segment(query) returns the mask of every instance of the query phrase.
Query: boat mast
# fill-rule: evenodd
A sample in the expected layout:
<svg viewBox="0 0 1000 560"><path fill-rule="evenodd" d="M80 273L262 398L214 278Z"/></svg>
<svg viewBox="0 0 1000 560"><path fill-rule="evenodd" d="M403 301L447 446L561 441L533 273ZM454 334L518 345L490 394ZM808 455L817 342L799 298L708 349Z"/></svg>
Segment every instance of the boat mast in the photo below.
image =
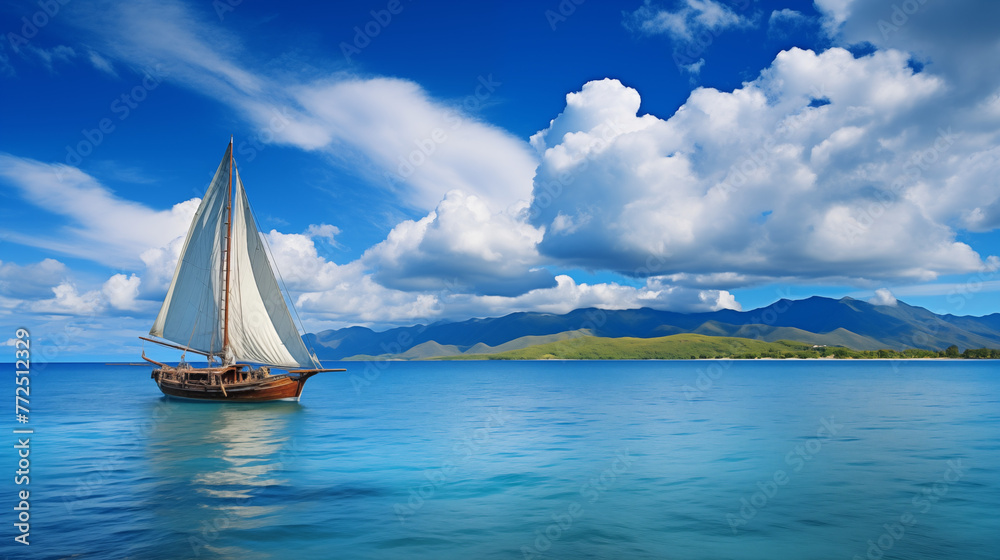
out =
<svg viewBox="0 0 1000 560"><path fill-rule="evenodd" d="M230 278L231 257L230 259L231 247L232 197L233 149L233 138L231 134L231 140L229 149L230 157L229 192L227 198L226 240L225 261L225 281L224 304L224 326L223 349L223 363L225 363L225 358L228 354L229 340L228 334L229 316Z"/></svg>

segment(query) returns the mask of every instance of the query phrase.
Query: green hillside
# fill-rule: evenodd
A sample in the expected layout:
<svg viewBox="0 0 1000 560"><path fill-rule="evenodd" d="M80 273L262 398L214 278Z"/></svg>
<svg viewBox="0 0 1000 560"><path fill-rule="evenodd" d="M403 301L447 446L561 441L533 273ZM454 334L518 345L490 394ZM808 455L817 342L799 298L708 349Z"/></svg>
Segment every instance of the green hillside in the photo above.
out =
<svg viewBox="0 0 1000 560"><path fill-rule="evenodd" d="M638 359L783 358L897 358L938 357L938 352L920 350L909 350L902 352L887 350L859 351L841 347L826 347L816 348L807 343L784 340L770 342L754 339L712 336L689 333L685 333L657 338L605 338L589 336L532 346L521 349L492 354L467 354L436 358L447 360L479 359L502 360L573 359L587 360Z"/></svg>
<svg viewBox="0 0 1000 560"><path fill-rule="evenodd" d="M450 357L465 354L484 355L522 349L533 346L592 335L590 331L585 329L563 332L549 335L537 336L524 336L496 346L490 346L480 342L468 348L464 348L454 345L442 345L433 340L419 344L402 353L396 354L383 354L375 356L361 354L344 358L345 361L396 360L428 359L442 357Z"/></svg>
<svg viewBox="0 0 1000 560"><path fill-rule="evenodd" d="M584 329L562 332L551 335L537 336L528 336L520 337L511 341L492 347L483 343L478 343L467 350L462 354L495 354L524 349L535 346L562 341L587 337L593 337L591 331Z"/></svg>
<svg viewBox="0 0 1000 560"><path fill-rule="evenodd" d="M657 338L604 338L589 336L533 346L521 349L486 355L468 355L445 357L440 359L505 359L509 360L534 359L676 359L742 357L780 357L786 353L796 357L800 352L805 357L819 356L819 352L813 351L811 346L805 343L785 341L770 342L741 338L711 336L689 333L684 333Z"/></svg>
<svg viewBox="0 0 1000 560"><path fill-rule="evenodd" d="M792 327L776 327L758 324L746 325L726 325L711 321L704 324L691 332L713 336L760 339L764 341L775 342L782 340L792 340L819 346L841 346L857 350L874 350L889 347L873 338L861 336L842 328L823 333L815 333Z"/></svg>

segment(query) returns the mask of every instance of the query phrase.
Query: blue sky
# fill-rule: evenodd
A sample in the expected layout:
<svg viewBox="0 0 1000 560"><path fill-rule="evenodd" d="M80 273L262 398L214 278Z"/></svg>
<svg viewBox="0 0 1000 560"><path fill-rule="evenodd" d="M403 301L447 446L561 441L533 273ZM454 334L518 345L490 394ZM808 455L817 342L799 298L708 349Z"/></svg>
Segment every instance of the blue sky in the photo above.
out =
<svg viewBox="0 0 1000 560"><path fill-rule="evenodd" d="M981 315L1000 311L1000 147L1000 7L991 2L671 0L454 3L385 0L327 5L251 2L43 2L6 2L0 9L0 96L0 329L28 326L51 360L134 359L163 297L191 216L232 135L251 202L307 331L363 324L374 328L529 311L564 312L581 307L652 307L682 311L761 307L782 297L851 296L891 306L897 299L942 313Z"/></svg>

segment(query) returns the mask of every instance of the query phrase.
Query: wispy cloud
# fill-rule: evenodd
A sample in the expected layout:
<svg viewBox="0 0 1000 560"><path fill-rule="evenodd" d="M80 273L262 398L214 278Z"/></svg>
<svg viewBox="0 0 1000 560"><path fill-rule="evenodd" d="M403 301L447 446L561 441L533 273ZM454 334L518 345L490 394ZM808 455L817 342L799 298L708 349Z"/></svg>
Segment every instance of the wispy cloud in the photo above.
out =
<svg viewBox="0 0 1000 560"><path fill-rule="evenodd" d="M95 68L112 76L117 77L117 73L110 61L109 61L93 50L88 50L88 59Z"/></svg>
<svg viewBox="0 0 1000 560"><path fill-rule="evenodd" d="M810 18L806 16L801 12L786 8L785 9L772 11L768 19L767 32L770 37L779 37L784 36L793 30L801 28L815 22L815 18Z"/></svg>
<svg viewBox="0 0 1000 560"><path fill-rule="evenodd" d="M185 233L199 201L195 199L179 203L166 210L156 210L136 202L119 198L95 179L78 169L60 164L49 164L0 152L0 181L10 186L24 202L43 212L57 214L63 218L65 225L30 232L5 231L11 240L24 245L40 247L114 267L133 267L141 263L140 255L149 248L163 247Z"/></svg>
<svg viewBox="0 0 1000 560"><path fill-rule="evenodd" d="M11 298L39 298L51 294L51 288L66 280L69 272L65 264L54 259L46 258L39 262L25 265L19 265L14 263L0 261L0 296Z"/></svg>
<svg viewBox="0 0 1000 560"><path fill-rule="evenodd" d="M56 73L58 64L69 65L78 60L86 60L96 69L113 77L118 77L117 72L111 62L93 50L85 48L79 49L64 45L59 45L49 48L45 48L32 44L27 44L19 49L23 60L39 63L50 72ZM9 58L3 51L7 45L3 44L0 47L0 75L14 75L14 70L10 63Z"/></svg>
<svg viewBox="0 0 1000 560"><path fill-rule="evenodd" d="M206 23L205 19L181 2L171 1L160 2L139 1L126 3L110 2L73 6L74 24L91 32L92 47L102 57L110 57L139 68L155 67L159 64L166 66L165 72L183 82L215 95L228 95L227 99L244 99L249 96L260 94L266 87L265 80L242 68L235 62L242 47L240 39L222 27Z"/></svg>
<svg viewBox="0 0 1000 560"><path fill-rule="evenodd" d="M687 42L694 40L698 33L705 30L715 32L734 27L748 26L752 24L752 20L735 12L728 6L715 0L684 0L677 9L671 10L658 7L650 0L645 0L645 4L631 13L627 13L624 22L625 26L638 32L650 35L665 34L677 41Z"/></svg>
<svg viewBox="0 0 1000 560"><path fill-rule="evenodd" d="M492 210L500 210L529 198L531 180L537 161L525 142L500 129L470 117L457 108L431 98L416 84L410 81L387 78L362 79L345 78L333 81L315 81L291 87L300 110L293 113L291 125L282 129L277 135L280 140L307 149L326 149L333 155L340 146L353 146L372 166L373 183L395 187L402 198L420 209L432 210L448 192L457 189L489 201ZM481 84L475 76L470 81L470 96ZM254 115L263 120L268 114L258 107Z"/></svg>
<svg viewBox="0 0 1000 560"><path fill-rule="evenodd" d="M24 46L22 50L39 61L50 71L54 71L56 63L68 63L77 57L76 51L70 46L60 45L47 49L31 44Z"/></svg>
<svg viewBox="0 0 1000 560"><path fill-rule="evenodd" d="M682 73L689 74L692 85L706 63L706 52L718 36L728 29L739 28L748 28L757 24L754 17L738 13L733 8L716 0L683 0L672 10L659 7L650 0L645 0L645 3L633 12L623 12L623 25L634 32L643 35L665 35L670 38L674 45L673 62ZM739 11L745 11L750 5L749 0L745 0L734 5Z"/></svg>
<svg viewBox="0 0 1000 560"><path fill-rule="evenodd" d="M320 151L355 168L366 169L372 182L399 196L406 204L431 211L449 191L459 189L487 200L497 211L528 198L536 159L524 141L500 129L473 118L461 107L433 99L415 82L392 78L362 78L346 73L272 75L248 65L238 38L192 13L190 8L178 2L141 1L111 5L97 14L91 12L77 20L106 55L133 66L150 67L161 65L171 81L239 107L247 118L276 142L311 151ZM479 105L504 86L502 77L469 76L469 97Z"/></svg>

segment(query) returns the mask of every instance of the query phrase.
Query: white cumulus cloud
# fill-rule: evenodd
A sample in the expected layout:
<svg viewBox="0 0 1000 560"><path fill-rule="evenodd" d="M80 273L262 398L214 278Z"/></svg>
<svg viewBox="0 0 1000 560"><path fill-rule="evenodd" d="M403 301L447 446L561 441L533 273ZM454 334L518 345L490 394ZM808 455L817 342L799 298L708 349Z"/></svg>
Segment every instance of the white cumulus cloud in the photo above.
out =
<svg viewBox="0 0 1000 560"><path fill-rule="evenodd" d="M419 221L407 220L397 225L382 242L367 250L363 258L366 266L374 270L374 279L385 286L403 290L432 290L441 289L499 295L518 295L530 290L555 285L552 273L536 267L541 265L536 246L542 237L542 231L507 213L493 213L483 199L457 191L450 191L433 212Z"/></svg>
<svg viewBox="0 0 1000 560"><path fill-rule="evenodd" d="M64 282L51 289L54 297L47 299L34 301L31 305L34 312L48 314L55 314L74 315L78 316L98 313L103 307L103 302L100 290L94 290L83 293L79 293L76 285L69 282Z"/></svg>
<svg viewBox="0 0 1000 560"><path fill-rule="evenodd" d="M906 53L889 50L858 58L836 47L822 53L796 49L782 52L757 79L731 92L699 87L669 120L638 114L639 93L615 80L594 81L567 97L567 109L531 140L543 159L535 178L530 223L546 230L538 252L565 265L614 270L632 276L728 274L752 278L931 279L943 274L973 271L982 266L981 257L958 239L952 225L959 219L987 221L967 211L969 202L994 202L998 195L986 185L944 179L962 173L983 178L986 169L997 169L983 154L995 149L922 119L947 91L941 77L912 71ZM983 162L982 169L968 171L969 156Z"/></svg>
<svg viewBox="0 0 1000 560"><path fill-rule="evenodd" d="M886 288L881 288L876 290L874 296L868 300L868 303L879 306L897 306L897 300L891 291Z"/></svg>
<svg viewBox="0 0 1000 560"><path fill-rule="evenodd" d="M120 310L135 310L139 307L136 299L139 295L139 288L142 280L134 274L127 276L124 274L115 274L105 282L102 288L102 293L112 308Z"/></svg>

